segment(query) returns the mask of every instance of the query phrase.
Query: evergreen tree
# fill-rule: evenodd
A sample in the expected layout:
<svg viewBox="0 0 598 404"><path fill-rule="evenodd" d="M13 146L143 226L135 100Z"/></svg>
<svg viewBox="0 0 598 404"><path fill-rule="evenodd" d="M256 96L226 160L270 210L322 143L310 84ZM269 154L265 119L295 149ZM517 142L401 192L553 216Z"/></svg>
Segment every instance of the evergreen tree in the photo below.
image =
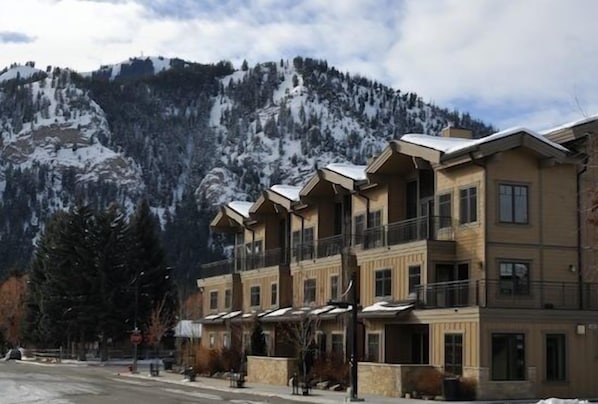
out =
<svg viewBox="0 0 598 404"><path fill-rule="evenodd" d="M251 336L251 354L255 356L266 356L267 352L267 347L265 337L261 323L259 320L256 320L254 324L253 330Z"/></svg>

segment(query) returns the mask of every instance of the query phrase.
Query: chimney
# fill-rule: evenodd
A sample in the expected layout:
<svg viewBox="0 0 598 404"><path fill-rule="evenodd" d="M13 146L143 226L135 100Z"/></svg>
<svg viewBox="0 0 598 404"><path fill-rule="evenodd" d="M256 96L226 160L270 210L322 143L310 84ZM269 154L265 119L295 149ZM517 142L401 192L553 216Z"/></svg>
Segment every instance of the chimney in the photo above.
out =
<svg viewBox="0 0 598 404"><path fill-rule="evenodd" d="M448 122L448 126L441 130L441 137L459 138L468 139L472 139L473 135L471 130L454 126L453 122Z"/></svg>

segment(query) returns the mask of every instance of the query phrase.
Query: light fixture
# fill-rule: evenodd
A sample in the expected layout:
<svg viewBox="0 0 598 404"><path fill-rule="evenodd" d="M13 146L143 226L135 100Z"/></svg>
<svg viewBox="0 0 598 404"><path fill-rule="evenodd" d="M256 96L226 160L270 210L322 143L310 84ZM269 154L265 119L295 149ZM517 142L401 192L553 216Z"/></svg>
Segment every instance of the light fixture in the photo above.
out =
<svg viewBox="0 0 598 404"><path fill-rule="evenodd" d="M569 270L570 272L575 273L576 271L577 270L575 265L574 264L570 264L572 265L569 265Z"/></svg>
<svg viewBox="0 0 598 404"><path fill-rule="evenodd" d="M585 335L586 333L586 328L585 324L577 324L576 329L576 334L579 335Z"/></svg>

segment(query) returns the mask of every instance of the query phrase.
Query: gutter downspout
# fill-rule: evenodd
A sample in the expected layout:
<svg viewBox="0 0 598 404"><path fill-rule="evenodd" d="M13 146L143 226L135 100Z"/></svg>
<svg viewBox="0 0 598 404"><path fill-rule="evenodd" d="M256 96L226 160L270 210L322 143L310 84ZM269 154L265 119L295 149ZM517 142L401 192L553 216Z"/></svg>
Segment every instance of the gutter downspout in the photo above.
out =
<svg viewBox="0 0 598 404"><path fill-rule="evenodd" d="M587 170L587 164L590 157L586 156L583 161L583 168L577 172L576 179L576 197L577 219L577 264L578 268L577 272L578 282L579 310L583 310L583 288L582 265L582 244L581 223L582 225L581 216L581 177Z"/></svg>
<svg viewBox="0 0 598 404"><path fill-rule="evenodd" d="M484 196L485 200L484 207L484 221L483 226L484 230L483 257L482 266L483 264L483 273L480 277L483 275L484 294L483 303L479 298L477 303L481 308L482 304L485 308L488 294L487 271L486 258L486 254L488 242L488 228L487 224L488 210L488 202L487 204L488 197L487 174L487 165L476 160L473 155L473 151L468 153L470 159L473 164L483 169L483 176ZM478 297L480 294L479 290L480 286L479 277L476 281L476 289L478 289Z"/></svg>

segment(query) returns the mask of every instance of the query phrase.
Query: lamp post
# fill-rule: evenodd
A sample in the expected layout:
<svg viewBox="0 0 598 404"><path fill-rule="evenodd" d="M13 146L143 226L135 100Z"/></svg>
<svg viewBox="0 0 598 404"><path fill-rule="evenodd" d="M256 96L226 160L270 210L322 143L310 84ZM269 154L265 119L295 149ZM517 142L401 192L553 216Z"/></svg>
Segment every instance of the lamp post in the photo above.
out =
<svg viewBox="0 0 598 404"><path fill-rule="evenodd" d="M131 336L131 342L133 345L133 361L131 369L132 373L137 373L137 367L138 345L142 339L140 332L137 325L138 315L139 286L139 278L144 275L143 271L137 274L133 282L134 282L134 329Z"/></svg>
<svg viewBox="0 0 598 404"><path fill-rule="evenodd" d="M351 293L351 302L341 301L328 301L327 304L341 308L347 308L351 305L351 350L350 365L351 369L350 376L351 392L350 401L363 401L363 399L358 398L358 372L357 349L357 316L359 308L358 305L358 300L356 284L356 273L354 270L351 275L350 289Z"/></svg>

